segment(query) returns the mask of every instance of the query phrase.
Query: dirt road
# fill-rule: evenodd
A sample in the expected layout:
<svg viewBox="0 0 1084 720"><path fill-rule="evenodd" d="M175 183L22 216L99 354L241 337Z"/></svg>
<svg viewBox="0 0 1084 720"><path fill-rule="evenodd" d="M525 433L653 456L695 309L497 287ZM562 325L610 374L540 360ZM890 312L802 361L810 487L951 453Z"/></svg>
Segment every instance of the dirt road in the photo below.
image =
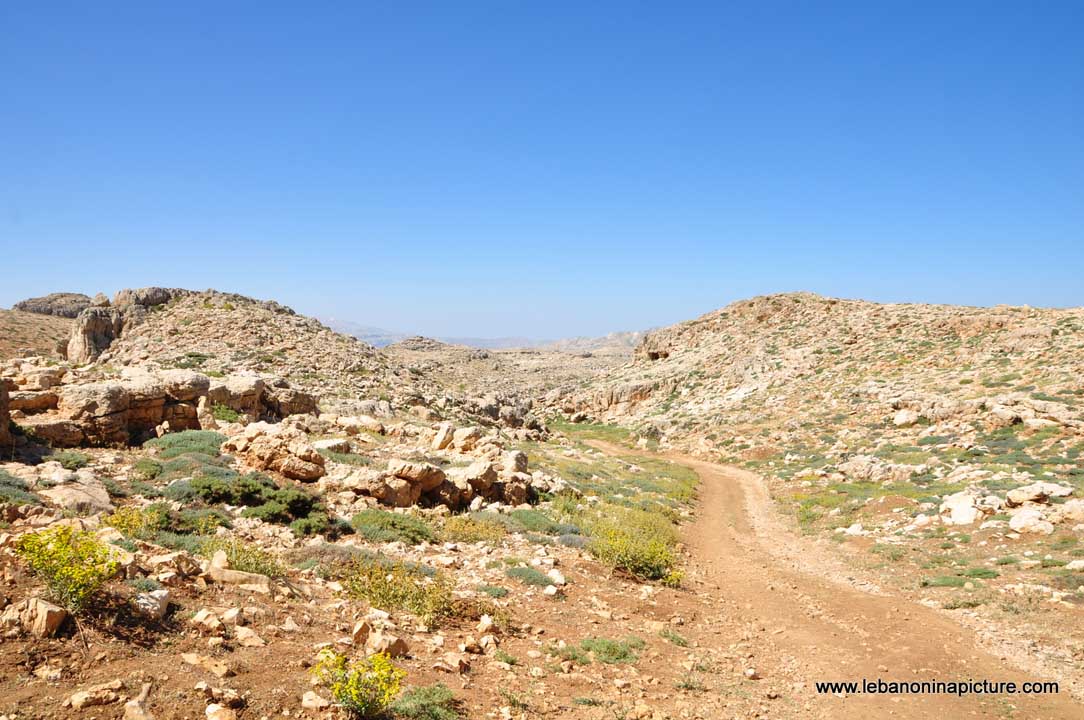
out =
<svg viewBox="0 0 1084 720"><path fill-rule="evenodd" d="M936 611L847 577L847 570L787 527L773 507L762 480L749 472L672 454L669 458L693 468L701 478L698 518L683 532L693 559L693 570L718 593L720 601L758 631L752 664L792 675L801 682L804 705L774 716L819 716L835 718L866 718L885 717L953 719L958 718L1084 719L1084 706L1073 701L1065 687L1057 695L891 695L855 694L842 697L815 693L815 681L932 681L981 680L1023 682L1051 680L1023 673L978 647L972 633ZM609 454L628 456L635 453L615 445L593 441L592 446Z"/></svg>

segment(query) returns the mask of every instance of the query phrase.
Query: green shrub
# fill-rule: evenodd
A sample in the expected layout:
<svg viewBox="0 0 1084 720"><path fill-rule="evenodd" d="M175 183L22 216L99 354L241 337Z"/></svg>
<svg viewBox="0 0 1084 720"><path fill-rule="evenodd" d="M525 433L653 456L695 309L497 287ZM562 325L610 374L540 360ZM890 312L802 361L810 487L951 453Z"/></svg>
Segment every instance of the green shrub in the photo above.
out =
<svg viewBox="0 0 1084 720"><path fill-rule="evenodd" d="M162 584L155 579L150 577L136 577L126 581L127 585L137 592L150 592L158 590L162 588Z"/></svg>
<svg viewBox="0 0 1084 720"><path fill-rule="evenodd" d="M156 544L171 550L184 551L194 555L199 553L202 542L202 538L187 534L182 534L171 531L161 531L155 537L153 541Z"/></svg>
<svg viewBox="0 0 1084 720"><path fill-rule="evenodd" d="M216 457L220 454L220 447L227 437L214 431L196 430L186 430L181 432L167 434L144 443L144 447L159 448L159 458L168 459L191 453L196 453Z"/></svg>
<svg viewBox="0 0 1084 720"><path fill-rule="evenodd" d="M407 673L395 666L387 654L379 653L364 659L353 661L329 649L324 649L319 655L312 672L316 679L330 690L335 701L353 717L366 720L384 717L387 710L400 691L402 682Z"/></svg>
<svg viewBox="0 0 1084 720"><path fill-rule="evenodd" d="M240 417L239 413L227 405L216 403L212 405L211 412L215 420L224 422L235 423L239 421Z"/></svg>
<svg viewBox="0 0 1084 720"><path fill-rule="evenodd" d="M677 560L673 549L677 539L675 527L665 518L638 508L611 507L599 518L594 521L589 529L592 538L587 547L590 553L602 562L612 568L625 571L639 578L666 580L673 577L672 572Z"/></svg>
<svg viewBox="0 0 1084 720"><path fill-rule="evenodd" d="M485 584L477 586L477 590L488 596L494 598L502 598L507 596L510 592L505 588L500 586L496 586Z"/></svg>
<svg viewBox="0 0 1084 720"><path fill-rule="evenodd" d="M139 459L134 465L131 471L130 477L134 480L144 482L150 482L157 478L162 471L162 464L153 459L144 457Z"/></svg>
<svg viewBox="0 0 1084 720"><path fill-rule="evenodd" d="M457 720L460 716L454 693L442 684L407 689L397 700L391 704L390 709L394 716L414 720Z"/></svg>
<svg viewBox="0 0 1084 720"><path fill-rule="evenodd" d="M155 504L144 508L129 506L119 508L113 513L104 518L104 523L118 530L127 537L145 540L151 539L160 531L169 526L170 513L168 508L159 504Z"/></svg>
<svg viewBox="0 0 1084 720"><path fill-rule="evenodd" d="M921 581L921 587L963 587L967 581L965 578L957 576L937 576L926 578Z"/></svg>
<svg viewBox="0 0 1084 720"><path fill-rule="evenodd" d="M602 663L611 664L632 663L639 659L637 651L646 646L643 640L634 636L629 636L621 640L616 640L604 638L591 638L581 641L580 646L584 651L591 653L594 659Z"/></svg>
<svg viewBox="0 0 1084 720"><path fill-rule="evenodd" d="M430 578L412 567L400 562L384 563L367 558L355 562L344 582L347 593L353 597L366 600L372 606L389 611L404 610L413 614L429 626L435 626L453 614L454 604L452 593L453 583L439 572Z"/></svg>
<svg viewBox="0 0 1084 720"><path fill-rule="evenodd" d="M33 572L45 581L53 598L73 613L81 611L104 587L117 571L118 563L108 545L97 538L92 532L76 530L69 526L59 526L20 536L15 545L16 552L28 565Z"/></svg>
<svg viewBox="0 0 1084 720"><path fill-rule="evenodd" d="M285 576L285 568L274 556L255 545L230 536L215 536L204 539L199 546L199 554L209 559L213 557L216 552L221 551L225 552L230 569L259 574L274 578Z"/></svg>
<svg viewBox="0 0 1084 720"><path fill-rule="evenodd" d="M48 456L49 460L59 462L65 469L73 471L84 467L88 465L89 461L88 457L82 453L75 451L61 451L59 452L54 452Z"/></svg>
<svg viewBox="0 0 1084 720"><path fill-rule="evenodd" d="M0 502L18 505L40 505L41 501L37 496L27 491L30 488L26 482L0 469Z"/></svg>
<svg viewBox="0 0 1084 720"><path fill-rule="evenodd" d="M521 566L509 568L505 571L505 576L518 580L524 584L535 586L546 586L553 583L548 576L532 567Z"/></svg>
<svg viewBox="0 0 1084 720"><path fill-rule="evenodd" d="M665 628L658 634L663 638L680 647L686 647L689 645L689 641L684 637L668 628Z"/></svg>
<svg viewBox="0 0 1084 720"><path fill-rule="evenodd" d="M491 519L482 517L473 517L465 515L457 515L446 520L440 534L443 540L451 542L464 542L468 543L487 542L497 542L506 536L507 531L504 525Z"/></svg>
<svg viewBox="0 0 1084 720"><path fill-rule="evenodd" d="M352 517L351 525L358 534L367 539L378 542L390 542L399 541L414 545L423 542L433 542L435 538L432 529L424 519L416 516L375 509L367 509Z"/></svg>

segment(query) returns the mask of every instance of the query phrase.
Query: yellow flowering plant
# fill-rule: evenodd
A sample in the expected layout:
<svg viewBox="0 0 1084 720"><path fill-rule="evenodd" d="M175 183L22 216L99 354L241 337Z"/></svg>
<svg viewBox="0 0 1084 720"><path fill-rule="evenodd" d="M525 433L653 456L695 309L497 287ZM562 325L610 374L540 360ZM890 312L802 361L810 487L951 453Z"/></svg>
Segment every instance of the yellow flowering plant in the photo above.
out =
<svg viewBox="0 0 1084 720"><path fill-rule="evenodd" d="M407 673L394 665L386 653L378 653L361 660L350 661L346 656L326 648L318 655L316 664L312 670L313 675L330 690L335 701L354 717L366 719L381 717L401 691L401 684Z"/></svg>
<svg viewBox="0 0 1084 720"><path fill-rule="evenodd" d="M119 565L112 549L89 531L77 530L69 526L59 526L20 536L15 545L16 553L25 561L32 571L46 582L53 597L71 612L76 613L83 609L116 573Z"/></svg>

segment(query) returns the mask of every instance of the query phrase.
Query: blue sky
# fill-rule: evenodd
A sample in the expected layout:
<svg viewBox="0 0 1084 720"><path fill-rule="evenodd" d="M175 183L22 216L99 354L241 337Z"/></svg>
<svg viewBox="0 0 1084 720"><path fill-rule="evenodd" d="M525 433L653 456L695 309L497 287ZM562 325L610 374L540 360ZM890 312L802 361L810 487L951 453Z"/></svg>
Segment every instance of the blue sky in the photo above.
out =
<svg viewBox="0 0 1084 720"><path fill-rule="evenodd" d="M799 289L886 301L1084 305L1084 2L752 2L748 3L502 2L489 3L43 2L0 4L0 306L54 290L96 291L151 284L226 289L284 302L303 312L433 335L556 337L649 327L686 319L746 296Z"/></svg>

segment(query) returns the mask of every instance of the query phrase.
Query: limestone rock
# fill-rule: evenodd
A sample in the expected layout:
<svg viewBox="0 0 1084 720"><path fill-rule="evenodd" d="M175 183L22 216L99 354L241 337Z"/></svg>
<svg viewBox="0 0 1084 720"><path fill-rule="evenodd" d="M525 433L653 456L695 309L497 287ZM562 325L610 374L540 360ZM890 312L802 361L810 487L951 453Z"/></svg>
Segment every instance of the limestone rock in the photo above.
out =
<svg viewBox="0 0 1084 720"><path fill-rule="evenodd" d="M67 612L62 608L38 598L29 598L8 606L0 617L0 626L8 628L19 627L37 637L45 638L53 636L60 628L67 616Z"/></svg>
<svg viewBox="0 0 1084 720"><path fill-rule="evenodd" d="M170 598L169 590L163 589L148 592L139 593L133 602L134 607L138 613L154 621L160 621L165 615L168 609Z"/></svg>
<svg viewBox="0 0 1084 720"><path fill-rule="evenodd" d="M80 364L94 361L120 335L124 325L123 314L114 308L87 307L80 312L76 318L67 347L67 358L69 362Z"/></svg>
<svg viewBox="0 0 1084 720"><path fill-rule="evenodd" d="M1016 511L1010 519L1009 524L1010 528L1016 532L1049 535L1055 530L1052 523L1044 519L1042 510L1034 506L1027 506Z"/></svg>
<svg viewBox="0 0 1084 720"><path fill-rule="evenodd" d="M1018 506L1028 502L1039 503L1045 502L1052 497L1067 497L1073 493L1073 487L1047 482L1036 482L1028 485L1016 488L1008 492L1006 497L1009 507Z"/></svg>
<svg viewBox="0 0 1084 720"><path fill-rule="evenodd" d="M128 414L131 400L128 390L121 384L114 381L63 386L59 395L58 411L61 418L78 423L88 442L95 445L115 446L127 444L128 438Z"/></svg>
<svg viewBox="0 0 1084 720"><path fill-rule="evenodd" d="M369 634L364 646L369 653L385 653L391 657L400 657L410 652L406 641L399 637L381 630L377 630Z"/></svg>
<svg viewBox="0 0 1084 720"><path fill-rule="evenodd" d="M119 679L110 682L94 686L82 691L77 692L70 697L68 702L73 709L80 710L86 707L106 705L116 702L121 698L117 692L123 688L123 684Z"/></svg>
<svg viewBox="0 0 1084 720"><path fill-rule="evenodd" d="M90 306L92 302L89 296L79 293L52 293L45 296L26 299L13 305L12 309L38 314L69 318L75 318L86 308Z"/></svg>
<svg viewBox="0 0 1084 720"><path fill-rule="evenodd" d="M391 475L405 480L418 487L423 494L438 487L446 478L444 471L432 464L420 462L414 462L403 460L393 459L388 462L388 471Z"/></svg>
<svg viewBox="0 0 1084 720"><path fill-rule="evenodd" d="M9 399L9 395L6 383L0 379L0 451L11 446L13 442L13 438L9 430L10 422Z"/></svg>
<svg viewBox="0 0 1084 720"><path fill-rule="evenodd" d="M241 434L227 440L223 445L223 450L240 455L247 464L258 470L272 470L290 478L309 481L317 479L325 474L324 459L308 441L304 433L294 428L260 422L248 425Z"/></svg>

